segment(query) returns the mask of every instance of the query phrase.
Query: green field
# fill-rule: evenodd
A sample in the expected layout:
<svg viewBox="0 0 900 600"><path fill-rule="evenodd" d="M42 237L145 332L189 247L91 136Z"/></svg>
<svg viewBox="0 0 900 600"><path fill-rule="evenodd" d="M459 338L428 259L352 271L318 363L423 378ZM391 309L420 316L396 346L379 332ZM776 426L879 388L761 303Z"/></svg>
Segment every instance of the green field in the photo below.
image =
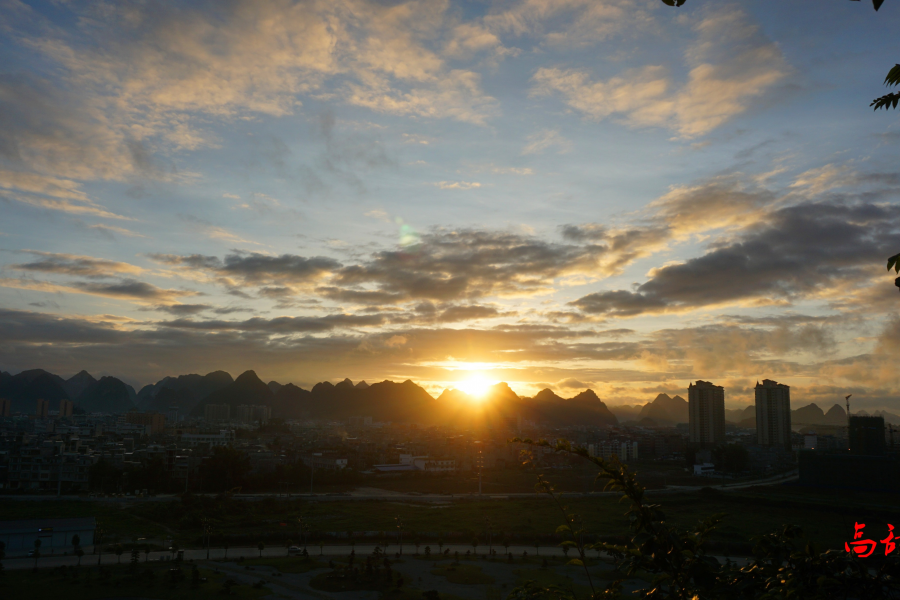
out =
<svg viewBox="0 0 900 600"><path fill-rule="evenodd" d="M354 541L369 543L387 540L395 550L397 537L396 518L401 517L404 527L403 538L406 552L413 553L413 543L418 539L421 552L427 544L435 554L439 537L448 543L469 544L476 535L479 539L478 552L487 552L487 525L491 525L494 548L501 553L504 536L515 545L531 545L537 536L550 536L561 522L561 513L547 497L528 498L459 501L436 504L417 502L413 499L352 501L263 500L255 501L221 500L206 498L127 504L93 501L44 501L38 502L0 501L0 514L9 519L97 516L106 532L105 542L127 545L135 539L161 540L171 534L182 547L200 547L202 518L210 518L213 530L212 545L219 548L227 540L232 547L264 541L268 547L284 544L287 539L299 540L298 518L302 516L311 533L310 552L316 555L317 534L324 532L340 533L339 543L347 544L347 532L355 532ZM871 535L886 534L886 523L895 516L892 495L806 489L790 486L772 486L729 492L714 491L656 495L648 493L649 500L660 503L668 521L686 528L715 513L727 515L713 539L720 545L716 551L725 555L746 552L751 538L779 529L783 524L798 524L812 541L823 547L839 549L852 535L854 522L865 522ZM614 496L567 498L568 510L581 516L589 532L608 539L628 535L627 506ZM383 531L386 535L362 540L358 531ZM548 537L541 544L553 543Z"/></svg>
<svg viewBox="0 0 900 600"><path fill-rule="evenodd" d="M0 597L12 599L45 600L57 600L61 597L71 600L91 600L115 597L134 597L171 600L211 600L221 598L227 579L225 574L202 568L198 570L199 580L193 581L191 565L182 564L181 573L175 578L171 572L172 564L163 565L141 564L136 572L132 572L129 565L117 565L103 568L102 574L94 567L43 569L36 572L28 570L7 570L0 577ZM264 587L257 588L247 585L230 585L231 595L227 597L239 600L254 600L272 593Z"/></svg>
<svg viewBox="0 0 900 600"><path fill-rule="evenodd" d="M494 578L482 572L481 567L469 564L448 564L437 567L431 571L432 574L444 577L451 583L468 585L485 584L494 584Z"/></svg>

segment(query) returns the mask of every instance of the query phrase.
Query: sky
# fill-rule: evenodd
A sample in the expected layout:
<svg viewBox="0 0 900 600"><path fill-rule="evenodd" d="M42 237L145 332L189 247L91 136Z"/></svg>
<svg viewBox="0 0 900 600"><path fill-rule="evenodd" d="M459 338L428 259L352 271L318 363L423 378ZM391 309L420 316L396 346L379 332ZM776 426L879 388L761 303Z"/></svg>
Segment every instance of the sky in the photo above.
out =
<svg viewBox="0 0 900 600"><path fill-rule="evenodd" d="M899 113L868 108L896 61L900 3L829 2L827 8L807 2L690 0L678 9L656 0L572 0L430 1L22 2L3 0L0 14L0 369L14 373L40 367L67 377L83 369L140 386L170 375L254 369L261 378L308 387L319 380L414 380L434 394L474 378L507 382L522 395L548 387L566 398L590 387L609 404L644 403L660 392L685 395L688 382L704 378L725 387L728 407L750 405L756 382L766 378L790 384L795 405L815 402L826 409L852 392L855 409L900 411L900 298L885 260L900 250Z"/></svg>

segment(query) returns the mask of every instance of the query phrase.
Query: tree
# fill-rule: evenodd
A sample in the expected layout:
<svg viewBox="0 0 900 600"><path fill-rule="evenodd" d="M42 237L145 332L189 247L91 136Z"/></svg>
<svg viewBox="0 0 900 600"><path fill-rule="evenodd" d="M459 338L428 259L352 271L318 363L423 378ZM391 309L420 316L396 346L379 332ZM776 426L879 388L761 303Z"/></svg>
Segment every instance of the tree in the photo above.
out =
<svg viewBox="0 0 900 600"><path fill-rule="evenodd" d="M265 549L265 545L261 540L257 545L257 546L259 553L259 557L261 558L263 550Z"/></svg>
<svg viewBox="0 0 900 600"><path fill-rule="evenodd" d="M123 553L123 549L121 545L122 544L116 544L114 548L114 551L117 557L117 564L121 564L121 556Z"/></svg>
<svg viewBox="0 0 900 600"><path fill-rule="evenodd" d="M669 6L675 7L679 7L685 4L686 0L660 0L665 4ZM884 0L872 0L873 5L875 10L878 11L884 2ZM850 0L853 1L860 1L858 0Z"/></svg>
<svg viewBox="0 0 900 600"><path fill-rule="evenodd" d="M896 92L892 92L871 101L870 106L875 110L892 108L896 109L900 100L900 93ZM891 86L900 85L900 64L896 64L888 73L884 81L884 85Z"/></svg>
<svg viewBox="0 0 900 600"><path fill-rule="evenodd" d="M441 554L443 554L443 549L444 543L443 536L439 535L438 541L437 543L439 547Z"/></svg>
<svg viewBox="0 0 900 600"><path fill-rule="evenodd" d="M723 565L716 557L707 554L705 544L724 516L714 514L690 531L676 529L666 518L659 505L645 503L645 490L637 481L634 473L616 460L611 461L589 456L584 448L575 448L562 439L555 446L543 440L536 441L516 439L511 441L546 447L580 456L599 467L598 479L605 480L607 490L620 492L631 505L626 514L631 522L634 534L627 546L600 543L587 546L576 544L583 565L584 550L599 547L614 558L620 571L627 577L643 571L653 576L650 588L634 592L649 600L700 598L704 600L734 600L803 598L813 600L840 598L888 599L900 597L900 560L891 555L879 566L866 564L853 553L841 551L817 552L811 543L800 544L801 531L796 527L787 524L780 531L759 537L748 565L741 567L727 560ZM612 582L602 593L592 589L593 598L618 598L622 580ZM550 594L524 596L524 587L513 590L509 598L557 598ZM551 487L546 490L558 501Z"/></svg>
<svg viewBox="0 0 900 600"><path fill-rule="evenodd" d="M80 548L80 535L74 534L71 540L71 544L73 547L73 552L78 558L78 566L80 566L81 557L84 553L79 554Z"/></svg>
<svg viewBox="0 0 900 600"><path fill-rule="evenodd" d="M473 555L474 553L477 557L477 548L480 542L480 541L477 535L472 538L471 544L473 548Z"/></svg>
<svg viewBox="0 0 900 600"><path fill-rule="evenodd" d="M40 558L40 549L42 542L39 538L34 541L34 552L33 556L35 561L34 564L34 569L37 570L38 559Z"/></svg>
<svg viewBox="0 0 900 600"><path fill-rule="evenodd" d="M143 549L145 556L145 563L149 561L149 555L151 551L150 546L150 545L145 543L143 547Z"/></svg>
<svg viewBox="0 0 900 600"><path fill-rule="evenodd" d="M402 555L403 546L402 545L402 538L403 524L401 516L395 517L396 527L398 531L398 536L399 554Z"/></svg>
<svg viewBox="0 0 900 600"><path fill-rule="evenodd" d="M900 253L889 258L887 262L887 270L890 271L892 267L894 268L896 273L900 273ZM895 285L900 289L900 277L895 279Z"/></svg>
<svg viewBox="0 0 900 600"><path fill-rule="evenodd" d="M505 553L509 553L510 540L506 534L503 534L502 542L501 543L502 545L505 549Z"/></svg>
<svg viewBox="0 0 900 600"><path fill-rule="evenodd" d="M95 543L95 547L97 548L98 556L98 568L101 564L102 552L102 539L105 532L101 526L100 522L97 522L94 535Z"/></svg>

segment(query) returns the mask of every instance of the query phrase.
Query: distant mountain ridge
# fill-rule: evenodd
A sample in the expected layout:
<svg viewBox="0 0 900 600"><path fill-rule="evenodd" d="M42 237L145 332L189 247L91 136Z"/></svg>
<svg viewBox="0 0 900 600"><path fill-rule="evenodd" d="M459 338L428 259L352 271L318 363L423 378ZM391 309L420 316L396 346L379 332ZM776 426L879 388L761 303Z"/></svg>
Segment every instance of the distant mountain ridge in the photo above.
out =
<svg viewBox="0 0 900 600"><path fill-rule="evenodd" d="M138 393L137 405L142 410L164 411L174 406L182 413L189 413L204 399L212 393L225 387L234 381L229 373L222 371L214 371L205 375L193 374L183 375L176 377L166 377L156 383L144 386Z"/></svg>
<svg viewBox="0 0 900 600"><path fill-rule="evenodd" d="M0 396L12 400L12 411L28 414L35 410L37 398L49 401L49 410L58 410L59 401L64 399L73 401L75 405L87 412L125 412L134 406L136 394L133 388L115 377L103 377L99 381L84 370L67 380L41 369L32 369L14 375L6 374L0 378Z"/></svg>
<svg viewBox="0 0 900 600"><path fill-rule="evenodd" d="M624 421L636 421L640 424L651 426L670 426L680 423L688 423L688 402L679 395L672 397L664 393L660 393L651 401L643 405L621 405L611 406L610 410L620 419Z"/></svg>
<svg viewBox="0 0 900 600"><path fill-rule="evenodd" d="M688 421L688 402L681 397L659 394L652 401L642 405L608 405L589 389L567 399L546 388L531 397L519 396L505 383L498 383L481 399L476 399L459 390L447 388L436 398L410 380L399 383L388 380L372 384L345 379L336 384L326 381L315 384L310 390L274 381L265 384L252 370L242 373L236 380L226 371L166 377L137 391L115 377L107 376L97 380L84 369L67 380L41 369L32 369L15 374L0 371L0 397L11 399L13 412L33 413L36 398L50 401L50 410L56 410L60 399L69 399L87 412L125 412L133 409L166 412L173 406L182 414L202 415L205 404L261 404L272 407L273 416L287 418L312 418L344 420L351 416L370 416L377 421L410 422L486 426L515 424L519 419L556 426L576 423L595 426L616 426L623 420L651 426L669 426ZM847 417L844 408L837 403L825 412L814 403L792 411L792 423L799 425L845 425ZM751 405L740 409L726 409L726 420L748 427L755 427L755 407ZM875 411L875 416L884 416L886 422L900 424L900 416L884 411Z"/></svg>

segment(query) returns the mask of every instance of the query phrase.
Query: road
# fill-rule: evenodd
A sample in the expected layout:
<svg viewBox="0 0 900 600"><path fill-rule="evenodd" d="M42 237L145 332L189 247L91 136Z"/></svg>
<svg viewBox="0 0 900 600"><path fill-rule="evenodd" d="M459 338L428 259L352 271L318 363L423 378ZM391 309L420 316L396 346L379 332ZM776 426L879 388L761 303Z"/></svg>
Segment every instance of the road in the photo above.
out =
<svg viewBox="0 0 900 600"><path fill-rule="evenodd" d="M239 558L276 557L286 556L286 549L282 547L267 547L260 553L257 547L239 547L226 550L219 548L209 548L209 560L235 560ZM307 546L308 551L313 559L322 556L326 561L329 557L346 556L354 549L358 556L365 556L374 551L376 544L356 544L355 546L343 545ZM537 550L534 546L510 545L508 551L521 557L524 551L530 556L564 556L562 548L555 546L540 546ZM78 564L78 558L74 556L46 555L38 559L38 567L42 569L64 565L71 566ZM18 557L4 559L3 564L6 569L25 569L34 568L34 558ZM184 560L204 561L207 557L207 549L184 549ZM473 550L472 545L444 544L443 549L451 558L457 551L462 555ZM151 552L148 559L153 562L173 560L170 552ZM98 566L98 555L85 554L80 562L82 567ZM104 553L101 558L101 563L105 565L117 564L120 560L114 553ZM439 548L434 544L421 544L418 553L423 554L426 546L431 546L433 556L438 554ZM407 555L416 553L415 545L403 543L403 554ZM477 547L477 553L483 557L488 551L488 544L482 544ZM508 550L496 543L493 548L500 556L505 555ZM389 544L386 550L390 554L396 554L399 550L398 544ZM130 551L122 554L120 563L127 564L130 560ZM140 553L140 562L145 562L147 558L146 554ZM595 556L595 552L589 551L588 556ZM574 557L576 552L570 551L570 555Z"/></svg>
<svg viewBox="0 0 900 600"><path fill-rule="evenodd" d="M544 497L536 492L492 494L467 493L463 494L427 494L412 492L398 492L387 490L372 490L372 493L326 493L304 494L265 493L249 494L236 494L231 497L237 500L254 501L269 498L278 498L302 500L331 501L402 500L424 502L448 502L464 500L496 500ZM705 479L702 484L689 486L668 486L664 488L648 490L648 494L661 494L694 492L707 487L725 490L745 489L751 487L784 483L798 478L798 472L795 470L788 473L776 475L769 478L723 484L723 480L712 478ZM53 495L1 495L0 499L28 501L50 501L62 498L66 500L108 502L153 502L179 500L181 495L167 494L146 497L126 496L103 496L67 495L61 497ZM561 492L560 496L566 498L616 496L620 492ZM196 494L212 497L217 494Z"/></svg>

